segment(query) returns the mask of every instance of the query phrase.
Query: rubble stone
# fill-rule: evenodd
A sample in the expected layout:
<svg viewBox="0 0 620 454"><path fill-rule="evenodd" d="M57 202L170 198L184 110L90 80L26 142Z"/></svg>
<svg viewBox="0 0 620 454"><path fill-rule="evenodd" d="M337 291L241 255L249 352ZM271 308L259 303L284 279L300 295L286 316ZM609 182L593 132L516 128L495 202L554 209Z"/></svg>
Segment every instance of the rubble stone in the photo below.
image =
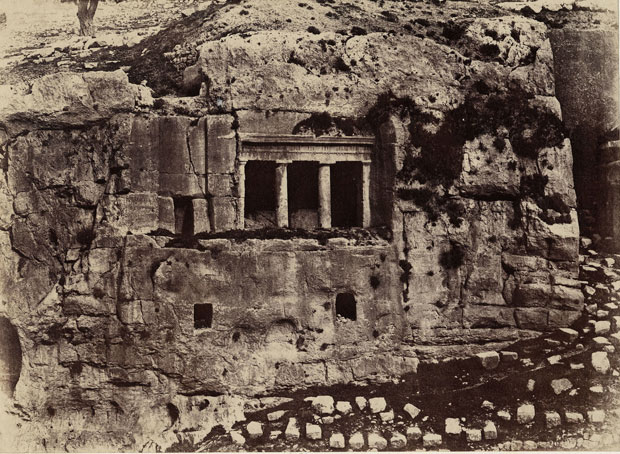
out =
<svg viewBox="0 0 620 454"><path fill-rule="evenodd" d="M412 418L410 419L414 419L420 414L421 410L412 404L408 403L404 406L403 410Z"/></svg>
<svg viewBox="0 0 620 454"><path fill-rule="evenodd" d="M363 434L360 432L355 432L349 439L349 445L351 449L357 450L361 449L364 447L365 443Z"/></svg>
<svg viewBox="0 0 620 454"><path fill-rule="evenodd" d="M407 438L402 434L398 432L395 432L390 439L390 447L396 449L401 449L405 447L407 443Z"/></svg>
<svg viewBox="0 0 620 454"><path fill-rule="evenodd" d="M479 429L467 429L466 432L466 437L467 441L472 442L478 442L482 440L482 431Z"/></svg>
<svg viewBox="0 0 620 454"><path fill-rule="evenodd" d="M300 438L300 431L296 418L289 418L285 431L285 438L288 440L296 440Z"/></svg>
<svg viewBox="0 0 620 454"><path fill-rule="evenodd" d="M535 414L535 410L534 405L530 404L524 404L519 406L517 410L517 422L520 424L526 424L534 420Z"/></svg>
<svg viewBox="0 0 620 454"><path fill-rule="evenodd" d="M563 378L559 379L555 379L551 381L551 387L556 395L558 395L562 393L563 392L570 390L573 386L570 380L566 378Z"/></svg>
<svg viewBox="0 0 620 454"><path fill-rule="evenodd" d="M329 442L329 446L332 448L337 449L341 449L345 448L345 439L343 434L341 433L333 433L330 437Z"/></svg>
<svg viewBox="0 0 620 454"><path fill-rule="evenodd" d="M364 397L359 396L355 398L355 402L359 410L363 410L367 407L368 403L367 399Z"/></svg>
<svg viewBox="0 0 620 454"><path fill-rule="evenodd" d="M595 371L601 374L608 374L610 367L610 363L606 352L594 352L591 356L591 363Z"/></svg>
<svg viewBox="0 0 620 454"><path fill-rule="evenodd" d="M485 440L493 440L497 439L498 434L497 429L493 421L486 421L483 431Z"/></svg>
<svg viewBox="0 0 620 454"><path fill-rule="evenodd" d="M445 423L445 433L449 435L458 435L461 433L462 429L459 418L446 418Z"/></svg>
<svg viewBox="0 0 620 454"><path fill-rule="evenodd" d="M317 396L312 401L312 407L317 414L324 415L331 415L334 411L334 400L332 396Z"/></svg>
<svg viewBox="0 0 620 454"><path fill-rule="evenodd" d="M346 415L347 414L351 413L353 409L349 401L338 401L336 404L336 410L342 414Z"/></svg>
<svg viewBox="0 0 620 454"><path fill-rule="evenodd" d="M322 438L322 431L320 426L315 424L310 423L306 423L306 438L310 440L318 440Z"/></svg>
<svg viewBox="0 0 620 454"><path fill-rule="evenodd" d="M387 404L384 398L382 397L375 397L368 400L371 413L377 413L381 412L385 410L387 406Z"/></svg>
<svg viewBox="0 0 620 454"><path fill-rule="evenodd" d="M423 447L426 448L435 448L441 446L442 440L442 439L441 435L433 433L427 433L422 437L423 441Z"/></svg>
<svg viewBox="0 0 620 454"><path fill-rule="evenodd" d="M368 445L370 449L383 450L387 448L388 443L386 439L380 434L375 432L368 433Z"/></svg>
<svg viewBox="0 0 620 454"><path fill-rule="evenodd" d="M422 437L422 433L421 429L417 426L411 426L413 427L408 427L406 431L406 436L408 440L415 441L419 441Z"/></svg>
<svg viewBox="0 0 620 454"><path fill-rule="evenodd" d="M477 356L483 368L487 370L491 370L496 368L499 364L500 360L500 356L498 352L494 351L490 351L488 352L479 353L475 356Z"/></svg>
<svg viewBox="0 0 620 454"><path fill-rule="evenodd" d="M549 428L553 428L558 426L561 425L561 419L560 414L554 411L548 411L546 412L545 413L545 417L546 427Z"/></svg>
<svg viewBox="0 0 620 454"><path fill-rule="evenodd" d="M599 424L604 422L605 420L605 411L603 410L593 410L587 412L587 417L589 422L591 423L595 423Z"/></svg>
<svg viewBox="0 0 620 454"><path fill-rule="evenodd" d="M263 434L263 426L260 422L256 421L252 421L247 425L246 429L250 438L253 439L259 438L264 435Z"/></svg>

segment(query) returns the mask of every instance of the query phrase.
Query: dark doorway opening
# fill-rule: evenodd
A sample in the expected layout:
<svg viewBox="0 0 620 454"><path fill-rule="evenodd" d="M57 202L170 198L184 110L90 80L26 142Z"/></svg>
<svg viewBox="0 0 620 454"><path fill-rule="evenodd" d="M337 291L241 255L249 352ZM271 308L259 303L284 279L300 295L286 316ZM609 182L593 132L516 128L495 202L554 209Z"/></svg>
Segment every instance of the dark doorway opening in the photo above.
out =
<svg viewBox="0 0 620 454"><path fill-rule="evenodd" d="M331 194L332 216L332 226L337 227L345 228L361 226L361 163L355 162L341 162L331 166Z"/></svg>
<svg viewBox="0 0 620 454"><path fill-rule="evenodd" d="M271 226L276 225L275 218L276 203L275 180L276 163L272 161L250 161L246 163L245 172L245 211L244 216L251 222L246 222L246 226L250 227Z"/></svg>
<svg viewBox="0 0 620 454"><path fill-rule="evenodd" d="M357 318L356 305L356 301L352 293L339 293L336 298L336 315L341 317L355 321Z"/></svg>
<svg viewBox="0 0 620 454"><path fill-rule="evenodd" d="M213 306L209 302L204 304L194 304L194 328L198 329L201 328L211 328L212 324L213 312Z"/></svg>
<svg viewBox="0 0 620 454"><path fill-rule="evenodd" d="M0 392L4 393L8 396L12 397L16 386L20 376L22 365L22 352L18 334L16 329L6 317L0 317L0 372Z"/></svg>
<svg viewBox="0 0 620 454"><path fill-rule="evenodd" d="M291 228L313 229L318 226L318 162L311 162L299 161L288 164L288 198L290 218L290 224Z"/></svg>
<svg viewBox="0 0 620 454"><path fill-rule="evenodd" d="M173 199L174 203L175 227L175 234L179 234L185 237L193 236L194 232L194 220L192 199L188 197L178 197Z"/></svg>

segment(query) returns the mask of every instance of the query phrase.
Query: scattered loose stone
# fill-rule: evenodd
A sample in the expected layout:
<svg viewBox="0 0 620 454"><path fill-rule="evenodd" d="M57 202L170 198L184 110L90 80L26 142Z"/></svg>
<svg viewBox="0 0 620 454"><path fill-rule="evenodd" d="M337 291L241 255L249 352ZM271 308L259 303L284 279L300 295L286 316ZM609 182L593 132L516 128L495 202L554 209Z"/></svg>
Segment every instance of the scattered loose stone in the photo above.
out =
<svg viewBox="0 0 620 454"><path fill-rule="evenodd" d="M407 438L403 434L396 432L394 432L390 440L390 446L395 449L401 449L405 447L407 443Z"/></svg>
<svg viewBox="0 0 620 454"><path fill-rule="evenodd" d="M570 366L571 370L580 370L585 368L585 365L582 363L571 363Z"/></svg>
<svg viewBox="0 0 620 454"><path fill-rule="evenodd" d="M247 425L246 429L250 438L255 439L261 437L263 434L263 426L260 422L256 421L252 421Z"/></svg>
<svg viewBox="0 0 620 454"><path fill-rule="evenodd" d="M428 433L423 436L423 445L426 449L427 448L439 447L442 443L442 439L441 435L432 433Z"/></svg>
<svg viewBox="0 0 620 454"><path fill-rule="evenodd" d="M534 420L535 414L535 409L534 405L530 404L522 404L517 410L517 422L520 424L526 424Z"/></svg>
<svg viewBox="0 0 620 454"><path fill-rule="evenodd" d="M604 319L608 317L610 312L602 309L599 309L596 313L596 317L599 319ZM610 328L610 322L606 321L609 325ZM595 332L596 330L596 325L595 327ZM608 332L608 329L607 331L604 332Z"/></svg>
<svg viewBox="0 0 620 454"><path fill-rule="evenodd" d="M565 342L570 343L577 339L579 333L575 330L570 328L560 328L558 331L559 336L561 340Z"/></svg>
<svg viewBox="0 0 620 454"><path fill-rule="evenodd" d="M349 446L353 449L354 449L358 450L363 448L365 443L363 434L360 432L355 432L349 439Z"/></svg>
<svg viewBox="0 0 620 454"><path fill-rule="evenodd" d="M355 398L355 402L359 410L363 410L367 407L368 403L367 399L359 396Z"/></svg>
<svg viewBox="0 0 620 454"><path fill-rule="evenodd" d="M487 370L491 370L496 368L499 365L500 359L498 352L494 351L490 351L488 352L479 353L475 356L477 356L483 368Z"/></svg>
<svg viewBox="0 0 620 454"><path fill-rule="evenodd" d="M560 414L554 411L546 411L545 414L546 427L549 428L553 428L558 426L561 425L561 419Z"/></svg>
<svg viewBox="0 0 620 454"><path fill-rule="evenodd" d="M502 361L509 362L514 362L514 361L518 360L518 354L517 352L509 351L501 351L500 353Z"/></svg>
<svg viewBox="0 0 620 454"><path fill-rule="evenodd" d="M310 439L311 440L318 440L322 438L322 431L320 426L315 424L310 423L306 423L306 438Z"/></svg>
<svg viewBox="0 0 620 454"><path fill-rule="evenodd" d="M269 413L267 416L268 421L273 422L278 420L282 418L286 412L287 411L281 410L279 411L277 411Z"/></svg>
<svg viewBox="0 0 620 454"><path fill-rule="evenodd" d="M615 347L612 345L605 345L602 350L608 353L614 353L615 351Z"/></svg>
<svg viewBox="0 0 620 454"><path fill-rule="evenodd" d="M586 285L584 289L584 293L589 296L593 296L596 292L596 290L592 287L590 285Z"/></svg>
<svg viewBox="0 0 620 454"><path fill-rule="evenodd" d="M460 424L460 420L457 418L446 418L445 423L445 433L449 435L458 435L462 432L462 428Z"/></svg>
<svg viewBox="0 0 620 454"><path fill-rule="evenodd" d="M548 363L552 365L560 363L560 362L562 358L560 355L555 355L548 358L547 359Z"/></svg>
<svg viewBox="0 0 620 454"><path fill-rule="evenodd" d="M320 420L322 424L326 424L328 425L333 423L334 421L334 417L332 416L325 416L321 418L320 419Z"/></svg>
<svg viewBox="0 0 620 454"><path fill-rule="evenodd" d="M604 410L594 410L592 411L588 411L587 413L588 421L592 423L603 423L605 419L605 414Z"/></svg>
<svg viewBox="0 0 620 454"><path fill-rule="evenodd" d="M617 345L615 346L620 346L620 333L613 333L609 338L612 344Z"/></svg>
<svg viewBox="0 0 620 454"><path fill-rule="evenodd" d="M413 441L417 441L421 439L422 437L422 432L420 428L416 426L412 426L414 427L408 427L406 431L406 435L407 439Z"/></svg>
<svg viewBox="0 0 620 454"><path fill-rule="evenodd" d="M407 403L403 408L406 413L412 418L410 419L414 419L420 414L421 410L412 404L411 403Z"/></svg>
<svg viewBox="0 0 620 454"><path fill-rule="evenodd" d="M558 395L562 393L563 392L570 390L573 386L571 382L571 381L566 378L562 378L560 379L555 379L551 381L551 387L556 395Z"/></svg>
<svg viewBox="0 0 620 454"><path fill-rule="evenodd" d="M331 415L334 411L334 400L332 396L317 396L312 401L312 406L315 411L319 414L324 415Z"/></svg>
<svg viewBox="0 0 620 454"><path fill-rule="evenodd" d="M504 410L501 410L497 412L497 414L498 418L504 421L510 421L511 419L511 415L508 411Z"/></svg>
<svg viewBox="0 0 620 454"><path fill-rule="evenodd" d="M353 410L351 405L350 402L346 401L338 401L336 404L336 410L341 413L346 415L347 414L351 413Z"/></svg>
<svg viewBox="0 0 620 454"><path fill-rule="evenodd" d="M479 429L467 429L466 432L466 437L467 441L472 442L478 442L482 440L482 431Z"/></svg>
<svg viewBox="0 0 620 454"><path fill-rule="evenodd" d="M280 430L274 430L270 432L269 437L270 440L274 440L279 438L282 434L282 431Z"/></svg>
<svg viewBox="0 0 620 454"><path fill-rule="evenodd" d="M390 411L382 412L379 414L381 421L385 423L392 422L394 419L394 414L393 410L388 410Z"/></svg>
<svg viewBox="0 0 620 454"><path fill-rule="evenodd" d="M341 433L334 433L330 436L329 443L329 447L337 449L341 449L345 448L345 439L343 434Z"/></svg>
<svg viewBox="0 0 620 454"><path fill-rule="evenodd" d="M387 448L387 441L384 437L379 434L375 432L371 432L368 436L368 445L370 449L372 449L383 450Z"/></svg>
<svg viewBox="0 0 620 454"><path fill-rule="evenodd" d="M382 397L375 397L370 399L369 400L369 406L372 413L377 413L381 412L385 410L387 406L387 404L384 398Z"/></svg>
<svg viewBox="0 0 620 454"><path fill-rule="evenodd" d="M288 440L295 440L299 439L300 435L300 431L297 422L296 418L289 418L286 429L285 430L285 438Z"/></svg>
<svg viewBox="0 0 620 454"><path fill-rule="evenodd" d="M487 421L483 429L484 437L487 440L493 440L497 439L498 433L497 434L497 429L493 421Z"/></svg>
<svg viewBox="0 0 620 454"><path fill-rule="evenodd" d="M614 263L615 265L615 261L613 258L607 257L603 259L603 261L607 267L613 267Z"/></svg>
<svg viewBox="0 0 620 454"><path fill-rule="evenodd" d="M244 445L246 440L243 436L240 431L231 431L230 434L231 439L233 443L237 445L242 446Z"/></svg>
<svg viewBox="0 0 620 454"><path fill-rule="evenodd" d="M513 451L521 451L523 448L523 441L519 440L512 440L510 443L510 450Z"/></svg>
<svg viewBox="0 0 620 454"><path fill-rule="evenodd" d="M595 334L604 334L608 333L611 329L611 325L610 321L605 320L601 320L596 322L594 328ZM601 318L605 317L609 314L605 314Z"/></svg>
<svg viewBox="0 0 620 454"><path fill-rule="evenodd" d="M592 386L589 388L591 392L598 394L602 394L604 391L604 389L602 385L594 385L596 386Z"/></svg>
<svg viewBox="0 0 620 454"><path fill-rule="evenodd" d="M533 392L535 388L535 380L531 379L529 379L527 383L527 388L529 392Z"/></svg>
<svg viewBox="0 0 620 454"><path fill-rule="evenodd" d="M482 402L481 408L487 409L489 410L493 410L495 407L493 403L487 400L486 400Z"/></svg>
<svg viewBox="0 0 620 454"><path fill-rule="evenodd" d="M529 440L528 440L524 442L523 446L523 450L526 451L533 451L537 450L538 446L538 445L535 441Z"/></svg>
<svg viewBox="0 0 620 454"><path fill-rule="evenodd" d="M599 373L604 374L608 373L610 368L610 364L609 360L607 356L607 352L593 352L591 358L591 362L594 369Z"/></svg>

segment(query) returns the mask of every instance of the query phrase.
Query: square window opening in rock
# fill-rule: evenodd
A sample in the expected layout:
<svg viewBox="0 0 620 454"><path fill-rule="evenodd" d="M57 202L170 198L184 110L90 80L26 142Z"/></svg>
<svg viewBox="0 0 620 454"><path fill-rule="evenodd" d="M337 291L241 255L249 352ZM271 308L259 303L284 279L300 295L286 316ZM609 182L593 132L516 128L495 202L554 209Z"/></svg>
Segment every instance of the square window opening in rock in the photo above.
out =
<svg viewBox="0 0 620 454"><path fill-rule="evenodd" d="M189 197L177 197L173 199L174 203L175 229L175 234L179 234L185 237L194 235L194 221L192 199Z"/></svg>
<svg viewBox="0 0 620 454"><path fill-rule="evenodd" d="M213 319L213 305L208 303L203 304L194 304L194 328L198 329L205 328L211 328Z"/></svg>
<svg viewBox="0 0 620 454"><path fill-rule="evenodd" d="M272 161L248 161L245 168L245 211L244 215L246 228L251 228L272 227L276 226L276 221L275 217L276 205L275 179L276 163Z"/></svg>
<svg viewBox="0 0 620 454"><path fill-rule="evenodd" d="M358 162L339 162L331 166L331 172L330 176L331 184L331 202L332 226L341 228L360 227L362 222L361 215L361 177L362 165Z"/></svg>
<svg viewBox="0 0 620 454"><path fill-rule="evenodd" d="M356 301L352 293L339 293L336 298L336 315L343 318L355 321L357 318Z"/></svg>
<svg viewBox="0 0 620 454"><path fill-rule="evenodd" d="M318 162L300 161L296 161L288 165L287 189L288 193L289 219L289 225L293 228L299 228L309 230L314 229L318 227L318 171L319 167Z"/></svg>

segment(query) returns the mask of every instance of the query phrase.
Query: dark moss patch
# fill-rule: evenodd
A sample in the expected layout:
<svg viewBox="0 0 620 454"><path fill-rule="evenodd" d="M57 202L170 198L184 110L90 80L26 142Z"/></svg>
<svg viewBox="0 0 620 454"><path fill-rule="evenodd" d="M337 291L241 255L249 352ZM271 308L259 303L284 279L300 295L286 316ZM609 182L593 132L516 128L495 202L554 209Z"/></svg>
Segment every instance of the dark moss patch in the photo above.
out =
<svg viewBox="0 0 620 454"><path fill-rule="evenodd" d="M318 28L314 26L311 26L307 28L307 30L308 32L313 34L317 34L317 35L321 33L319 29Z"/></svg>
<svg viewBox="0 0 620 454"><path fill-rule="evenodd" d="M456 41L462 38L464 34L466 29L466 25L462 24L458 24L453 22L448 22L443 28L442 32L442 36L446 38L451 41Z"/></svg>
<svg viewBox="0 0 620 454"><path fill-rule="evenodd" d="M479 47L479 51L482 56L489 58L493 58L498 56L500 52L499 47L495 44L485 44L487 43L483 44Z"/></svg>
<svg viewBox="0 0 620 454"><path fill-rule="evenodd" d="M465 257L466 256L464 247L460 244L455 242L451 242L451 246L449 250L444 252L440 254L439 262L441 266L447 269L454 269L458 268L463 265Z"/></svg>
<svg viewBox="0 0 620 454"><path fill-rule="evenodd" d="M358 26L353 26L351 29L350 33L355 36L367 35L367 31L364 29Z"/></svg>
<svg viewBox="0 0 620 454"><path fill-rule="evenodd" d="M306 63L304 61L297 57L294 51L292 51L287 62L287 63L296 64L300 66L305 67Z"/></svg>
<svg viewBox="0 0 620 454"><path fill-rule="evenodd" d="M334 68L338 71L345 72L350 72L351 68L350 67L342 58L343 57L337 57L337 58L334 64Z"/></svg>

